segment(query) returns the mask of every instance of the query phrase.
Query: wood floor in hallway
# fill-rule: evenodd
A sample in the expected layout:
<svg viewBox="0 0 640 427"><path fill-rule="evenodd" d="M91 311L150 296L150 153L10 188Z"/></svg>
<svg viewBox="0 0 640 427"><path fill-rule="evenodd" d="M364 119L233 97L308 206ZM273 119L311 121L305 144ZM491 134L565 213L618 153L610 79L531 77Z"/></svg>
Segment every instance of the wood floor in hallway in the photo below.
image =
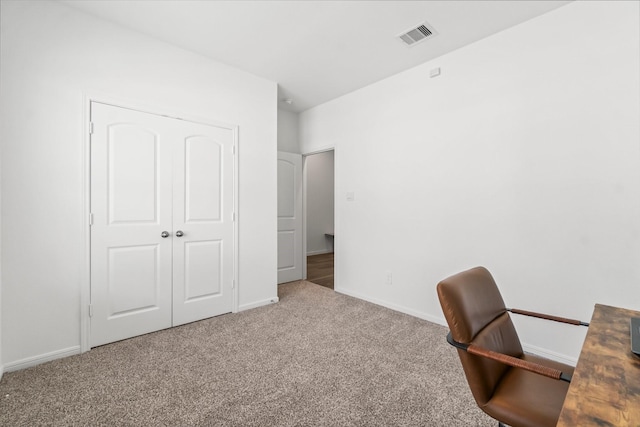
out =
<svg viewBox="0 0 640 427"><path fill-rule="evenodd" d="M307 257L307 280L316 284L332 289L334 289L334 253L328 253L326 254L322 254L310 256Z"/></svg>

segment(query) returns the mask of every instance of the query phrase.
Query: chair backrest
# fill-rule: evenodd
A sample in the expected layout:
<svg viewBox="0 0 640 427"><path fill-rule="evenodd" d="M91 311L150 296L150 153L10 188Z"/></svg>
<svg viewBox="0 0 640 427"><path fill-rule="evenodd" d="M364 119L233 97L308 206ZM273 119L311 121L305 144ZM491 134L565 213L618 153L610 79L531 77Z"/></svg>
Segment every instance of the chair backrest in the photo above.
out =
<svg viewBox="0 0 640 427"><path fill-rule="evenodd" d="M466 344L474 344L487 349L517 357L521 357L523 353L522 347L501 295L491 274L484 267L476 267L442 280L437 286L437 292L443 312L454 340ZM478 405L484 405L492 396L495 388L508 366L488 359L470 354L458 348L458 353L470 388Z"/></svg>

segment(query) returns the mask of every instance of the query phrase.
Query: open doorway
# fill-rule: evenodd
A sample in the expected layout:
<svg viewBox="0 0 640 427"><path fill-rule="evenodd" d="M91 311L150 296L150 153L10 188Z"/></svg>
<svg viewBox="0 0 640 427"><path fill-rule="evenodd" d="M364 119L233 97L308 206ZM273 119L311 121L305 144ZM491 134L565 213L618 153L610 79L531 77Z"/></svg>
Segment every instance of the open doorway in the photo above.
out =
<svg viewBox="0 0 640 427"><path fill-rule="evenodd" d="M306 276L309 281L334 290L334 243L335 235L334 230L335 224L334 220L335 180L335 161L334 150L331 150L304 156L305 189L304 193L305 197L306 259Z"/></svg>

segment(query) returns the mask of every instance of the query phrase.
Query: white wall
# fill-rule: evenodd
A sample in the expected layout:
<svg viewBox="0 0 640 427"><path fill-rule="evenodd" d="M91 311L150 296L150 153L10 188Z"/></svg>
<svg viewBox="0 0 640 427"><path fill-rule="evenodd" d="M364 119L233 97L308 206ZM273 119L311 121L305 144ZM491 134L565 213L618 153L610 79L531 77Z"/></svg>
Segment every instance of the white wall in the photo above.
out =
<svg viewBox="0 0 640 427"><path fill-rule="evenodd" d="M278 150L293 153L300 153L298 124L299 120L298 114L284 110L278 108L277 113L277 125L278 127L277 132Z"/></svg>
<svg viewBox="0 0 640 427"><path fill-rule="evenodd" d="M2 246L1 244L2 240L2 215L0 214L0 379L1 381L4 371L2 352L2 316L3 318L2 311L2 252L1 254ZM2 151L1 136L0 138L0 188L2 188L2 160ZM2 127L2 117L5 117L0 109L0 130ZM2 193L0 190L0 213L2 212ZM0 84L0 100L3 95L2 87Z"/></svg>
<svg viewBox="0 0 640 427"><path fill-rule="evenodd" d="M325 236L325 233L334 233L334 150L310 155L305 158L306 188L306 228L307 244L306 251L307 255L312 255L333 252L333 239Z"/></svg>
<svg viewBox="0 0 640 427"><path fill-rule="evenodd" d="M143 103L160 112L170 112L239 126L239 304L241 309L265 303L277 297L276 256L277 251L276 216L277 84L267 81L84 14L57 2L3 2L1 6L1 88L0 112L2 117L2 357L6 369L78 351L80 342L80 297L82 287L87 287L84 231L87 218L83 211L84 179L84 95L103 94L113 98Z"/></svg>
<svg viewBox="0 0 640 427"><path fill-rule="evenodd" d="M639 2L576 2L417 67L300 114L301 149L303 154L329 146L336 146L336 290L444 323L434 287L441 278L480 264L490 268L509 306L589 320L595 302L640 310L640 47ZM528 349L541 348L550 356L575 361L586 331L574 327L520 320L516 321ZM429 70L441 66L442 76L429 79ZM387 270L393 274L393 285L384 285ZM355 192L354 202L345 201L346 192Z"/></svg>

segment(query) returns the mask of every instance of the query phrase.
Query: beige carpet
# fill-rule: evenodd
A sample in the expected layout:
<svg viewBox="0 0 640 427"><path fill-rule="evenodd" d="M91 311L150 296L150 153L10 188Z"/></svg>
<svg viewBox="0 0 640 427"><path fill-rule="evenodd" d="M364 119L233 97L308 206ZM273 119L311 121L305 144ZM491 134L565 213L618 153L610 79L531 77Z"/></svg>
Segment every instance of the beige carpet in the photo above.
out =
<svg viewBox="0 0 640 427"><path fill-rule="evenodd" d="M68 425L153 426L490 426L497 425L477 408L468 390L455 350L445 343L446 328L356 299L307 282L293 282L279 287L280 303L235 314L226 315L96 348L86 353L5 375L0 383L0 426Z"/></svg>

